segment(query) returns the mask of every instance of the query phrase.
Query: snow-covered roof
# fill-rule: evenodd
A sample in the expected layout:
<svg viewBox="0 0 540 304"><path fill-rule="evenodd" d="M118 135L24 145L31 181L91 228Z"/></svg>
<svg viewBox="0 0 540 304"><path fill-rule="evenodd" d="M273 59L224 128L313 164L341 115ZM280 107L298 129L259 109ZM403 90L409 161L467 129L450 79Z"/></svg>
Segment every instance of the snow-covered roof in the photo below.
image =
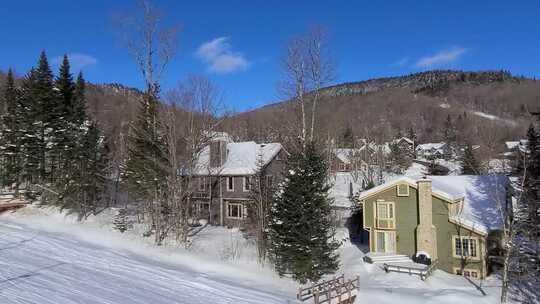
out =
<svg viewBox="0 0 540 304"><path fill-rule="evenodd" d="M437 143L431 143L419 144L416 148L417 151L426 151L435 150L442 151L442 150L446 144L447 143L441 142Z"/></svg>
<svg viewBox="0 0 540 304"><path fill-rule="evenodd" d="M207 137L211 140L219 140L224 141L229 143L233 143L234 141L230 135L228 133L224 132L210 131L209 133L208 131Z"/></svg>
<svg viewBox="0 0 540 304"><path fill-rule="evenodd" d="M334 153L338 159L344 163L348 164L351 163L351 156L362 151L362 150L365 146L360 149L344 148L337 148Z"/></svg>
<svg viewBox="0 0 540 304"><path fill-rule="evenodd" d="M396 142L399 142L404 141L411 145L414 144L413 140L410 139L406 137L401 137L397 139Z"/></svg>
<svg viewBox="0 0 540 304"><path fill-rule="evenodd" d="M507 177L500 175L486 175L482 176L466 175L458 176L429 176L426 178L432 181L432 194L452 203L462 202L460 210L454 214L450 215L450 219L459 224L479 232L486 234L491 230L501 229L502 225L502 215L500 209L506 200L506 187L508 182ZM358 199L363 200L384 190L394 186L400 183L405 183L414 188L417 188L417 180L409 177L401 177L363 192L359 195Z"/></svg>
<svg viewBox="0 0 540 304"><path fill-rule="evenodd" d="M528 140L524 139L522 139L518 141L509 141L505 142L506 148L513 151L518 149L522 152L527 152L528 150Z"/></svg>
<svg viewBox="0 0 540 304"><path fill-rule="evenodd" d="M505 144L507 149L512 150L516 148L520 145L520 142L518 141L506 141Z"/></svg>
<svg viewBox="0 0 540 304"><path fill-rule="evenodd" d="M259 167L267 165L282 149L282 145L279 143L274 143L258 144L252 141L246 142L238 142L236 143L228 142L226 146L227 150L227 155L226 160L221 167L210 167L210 146L206 146L200 153L195 166L195 174L200 175L251 175L256 173Z"/></svg>

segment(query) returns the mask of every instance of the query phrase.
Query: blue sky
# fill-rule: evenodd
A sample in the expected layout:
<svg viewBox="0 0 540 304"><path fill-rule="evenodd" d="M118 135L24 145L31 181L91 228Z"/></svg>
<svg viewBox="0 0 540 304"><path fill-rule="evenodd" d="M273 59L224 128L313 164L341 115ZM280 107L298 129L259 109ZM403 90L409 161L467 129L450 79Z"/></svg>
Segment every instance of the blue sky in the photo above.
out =
<svg viewBox="0 0 540 304"><path fill-rule="evenodd" d="M224 100L230 109L244 110L277 100L276 85L280 78L279 62L288 39L305 31L311 25L317 24L326 27L329 33L331 51L337 64L337 83L410 73L433 68L478 69L505 69L515 74L538 78L540 74L540 2L533 1L289 1L229 0L225 1L153 1L166 12L166 22L180 24L182 28L178 41L178 53L163 79L163 88L170 88L190 74L203 74L213 79L224 92ZM112 17L115 12L133 8L135 2L126 0L110 1L103 0L83 1L28 1L20 0L0 2L0 69L14 68L18 74L23 74L35 63L40 50L45 49L51 61L65 53L70 53L76 69L82 69L90 82L116 82L141 88L142 81L136 66L119 40Z"/></svg>

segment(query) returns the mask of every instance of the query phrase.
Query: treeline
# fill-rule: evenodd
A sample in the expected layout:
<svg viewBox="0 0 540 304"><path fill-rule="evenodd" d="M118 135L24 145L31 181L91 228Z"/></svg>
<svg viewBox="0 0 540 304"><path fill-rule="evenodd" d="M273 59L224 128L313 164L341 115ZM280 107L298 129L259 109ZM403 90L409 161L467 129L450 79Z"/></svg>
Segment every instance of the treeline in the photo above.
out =
<svg viewBox="0 0 540 304"><path fill-rule="evenodd" d="M15 85L15 80L12 71L8 70L0 105L0 154L1 167L0 182L3 188L10 188L17 192L23 190L31 199L41 195L42 202L58 205L63 208L69 208L84 217L98 210L102 205L106 204L105 189L107 174L107 150L106 141L97 124L88 117L86 110L85 90L86 84L81 72L74 81L71 71L68 57L64 56L57 75L53 75L45 53L41 52L37 65L27 73L22 80L20 86Z"/></svg>

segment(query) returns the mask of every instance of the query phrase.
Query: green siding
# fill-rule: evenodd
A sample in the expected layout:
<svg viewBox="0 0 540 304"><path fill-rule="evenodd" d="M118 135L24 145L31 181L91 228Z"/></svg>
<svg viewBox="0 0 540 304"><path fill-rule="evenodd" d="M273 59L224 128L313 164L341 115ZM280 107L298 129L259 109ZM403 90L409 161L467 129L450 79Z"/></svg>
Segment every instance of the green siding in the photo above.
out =
<svg viewBox="0 0 540 304"><path fill-rule="evenodd" d="M368 198L364 202L364 226L372 228L375 226L373 222L374 211L373 207L375 202L379 199L386 201L395 203L396 229L396 250L398 254L403 254L412 257L416 252L416 227L418 224L418 198L417 189L410 187L409 197L397 197L397 186L395 186ZM432 195L433 209L433 223L436 228L438 263L438 268L453 273L453 267L460 267L462 260L453 257L452 248L452 235L473 236L478 237L480 243L478 255L481 255L485 241L482 236L472 232L450 222L448 214L448 203ZM481 260L475 261L465 261L465 268L481 270L482 266ZM372 242L374 236L370 234L370 242Z"/></svg>

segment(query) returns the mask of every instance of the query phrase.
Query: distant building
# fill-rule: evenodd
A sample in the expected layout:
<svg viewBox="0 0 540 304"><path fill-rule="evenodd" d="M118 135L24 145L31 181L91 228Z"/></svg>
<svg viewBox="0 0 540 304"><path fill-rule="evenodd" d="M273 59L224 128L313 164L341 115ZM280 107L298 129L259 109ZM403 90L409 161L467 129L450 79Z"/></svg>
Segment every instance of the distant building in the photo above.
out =
<svg viewBox="0 0 540 304"><path fill-rule="evenodd" d="M276 184L281 180L287 154L280 143L274 143L258 144L252 141L244 142L232 142L229 136L224 133L219 136L213 138L209 145L202 150L197 160L193 174L197 187L191 199L193 216L202 219L208 219L211 224L227 226L242 226L248 222L249 216L255 209L252 190L253 184L252 177L261 169L264 181L269 188Z"/></svg>
<svg viewBox="0 0 540 304"><path fill-rule="evenodd" d="M416 154L417 158L429 160L441 159L445 158L447 152L446 149L446 143L442 142L438 142L440 143L429 143L421 144L417 145L416 150Z"/></svg>

